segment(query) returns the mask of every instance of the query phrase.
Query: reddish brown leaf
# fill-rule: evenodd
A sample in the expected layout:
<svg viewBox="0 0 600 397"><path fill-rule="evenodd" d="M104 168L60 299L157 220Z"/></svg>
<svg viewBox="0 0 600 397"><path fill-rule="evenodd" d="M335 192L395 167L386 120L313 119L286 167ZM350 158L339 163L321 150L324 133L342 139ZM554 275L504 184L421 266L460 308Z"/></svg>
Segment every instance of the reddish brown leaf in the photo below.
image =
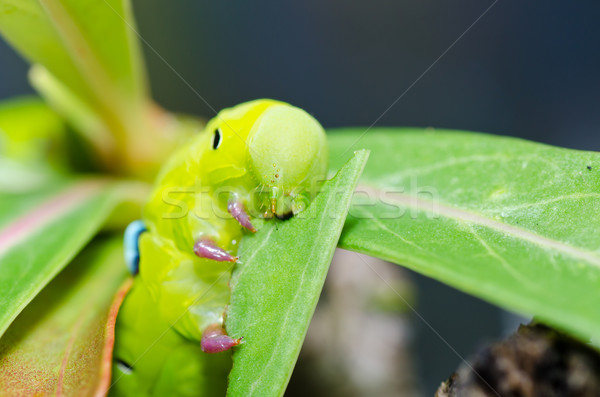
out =
<svg viewBox="0 0 600 397"><path fill-rule="evenodd" d="M35 298L33 302L21 313L0 340L0 396L31 396L44 395L67 396L83 396L102 395L108 388L110 381L110 363L114 338L114 324L119 305L125 293L123 289L113 298L115 294L126 278L126 273L122 258L122 247L119 241L113 239L95 243L87 249Z"/></svg>

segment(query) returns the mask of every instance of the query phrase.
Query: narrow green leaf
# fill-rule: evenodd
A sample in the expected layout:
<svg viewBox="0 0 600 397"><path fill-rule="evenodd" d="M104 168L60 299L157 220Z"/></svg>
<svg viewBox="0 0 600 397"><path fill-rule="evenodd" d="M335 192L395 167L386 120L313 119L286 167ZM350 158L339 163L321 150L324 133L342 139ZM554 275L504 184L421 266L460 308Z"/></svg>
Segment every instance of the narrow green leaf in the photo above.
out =
<svg viewBox="0 0 600 397"><path fill-rule="evenodd" d="M40 65L35 65L30 69L29 76L29 80L33 86L55 110L69 120L69 124L87 140L95 150L97 157L109 159L112 151L116 150L114 141L111 135L109 129L108 121L101 119L99 114L86 101L82 100L66 87L63 83L50 73L47 69Z"/></svg>
<svg viewBox="0 0 600 397"><path fill-rule="evenodd" d="M110 354L114 337L114 320L116 316L116 308L111 308L114 294L127 276L122 257L120 238L96 242L88 248L53 281L39 295L17 318L0 340L0 396L34 395L81 396L104 395L109 384Z"/></svg>
<svg viewBox="0 0 600 397"><path fill-rule="evenodd" d="M360 182L370 187L357 194L342 234L339 246L398 263L510 310L533 315L584 339L600 337L600 235L600 154L563 149L517 139L462 132L383 128L371 130L357 143L364 129L337 130L329 135L333 169L344 161L346 151L354 145L370 149L373 153Z"/></svg>
<svg viewBox="0 0 600 397"><path fill-rule="evenodd" d="M63 268L100 229L117 205L130 199L131 188L118 183L101 180L80 180L82 181L56 183L40 191L26 194L0 194L0 271L0 336L15 318L50 280Z"/></svg>
<svg viewBox="0 0 600 397"><path fill-rule="evenodd" d="M143 62L129 0L0 0L0 33L35 66L32 70L31 77L33 84L55 109L74 125L93 147L95 155L102 167L114 173L152 177L159 165L176 144L174 136L164 130L171 130L170 117L152 102L149 95Z"/></svg>
<svg viewBox="0 0 600 397"><path fill-rule="evenodd" d="M6 39L33 63L41 64L79 96L95 105L100 105L110 112L118 112L118 106L128 105L127 100L138 102L147 98L146 79L139 46L135 35L130 3L126 0L0 0L0 31Z"/></svg>
<svg viewBox="0 0 600 397"><path fill-rule="evenodd" d="M233 273L232 282L232 298L227 320L227 327L229 335L244 336L244 343L235 349L233 356L234 363L229 378L228 396L279 396L283 395L293 369L314 310L351 201L352 193L369 154L361 150L341 170L332 180L327 182L320 193L306 211L288 221L265 224L255 235L244 237L239 251L240 261Z"/></svg>

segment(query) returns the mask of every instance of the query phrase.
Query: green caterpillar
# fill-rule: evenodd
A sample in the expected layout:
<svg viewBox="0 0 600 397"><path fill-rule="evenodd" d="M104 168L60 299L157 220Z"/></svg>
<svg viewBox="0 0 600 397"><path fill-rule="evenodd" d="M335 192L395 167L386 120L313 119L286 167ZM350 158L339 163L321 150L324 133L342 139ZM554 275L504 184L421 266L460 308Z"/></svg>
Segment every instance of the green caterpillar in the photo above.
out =
<svg viewBox="0 0 600 397"><path fill-rule="evenodd" d="M316 120L303 110L282 102L264 99L242 104L222 111L206 125L205 130L171 158L162 170L150 198L143 211L143 222L134 222L126 232L126 258L131 271L138 274L118 316L114 357L112 395L210 395L222 393L230 359L224 354L208 355L226 350L240 343L242 335L228 336L224 330L224 315L230 296L229 281L239 244L244 234L254 232L253 218L287 218L303 210L310 198L311 187L326 177L328 153L324 130Z"/></svg>

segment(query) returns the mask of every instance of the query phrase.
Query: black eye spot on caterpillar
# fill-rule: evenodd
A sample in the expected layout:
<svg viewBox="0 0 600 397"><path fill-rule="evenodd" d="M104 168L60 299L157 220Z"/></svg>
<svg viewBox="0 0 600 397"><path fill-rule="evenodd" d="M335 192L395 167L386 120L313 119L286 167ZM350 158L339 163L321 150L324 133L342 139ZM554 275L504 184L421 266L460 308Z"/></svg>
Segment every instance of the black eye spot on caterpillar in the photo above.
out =
<svg viewBox="0 0 600 397"><path fill-rule="evenodd" d="M216 150L221 144L222 140L222 136L221 132L219 128L218 127L215 131L213 141L213 149Z"/></svg>

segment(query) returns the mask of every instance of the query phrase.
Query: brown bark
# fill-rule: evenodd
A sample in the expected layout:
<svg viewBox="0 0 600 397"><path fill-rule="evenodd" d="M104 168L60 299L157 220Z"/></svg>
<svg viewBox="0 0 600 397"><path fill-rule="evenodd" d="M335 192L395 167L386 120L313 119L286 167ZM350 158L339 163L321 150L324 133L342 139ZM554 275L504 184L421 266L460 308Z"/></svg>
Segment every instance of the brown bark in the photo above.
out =
<svg viewBox="0 0 600 397"><path fill-rule="evenodd" d="M536 325L521 326L517 332L506 340L498 342L481 350L469 363L463 363L455 374L442 383L435 397L594 397L600 396L600 354L590 346L580 342L543 325Z"/></svg>

